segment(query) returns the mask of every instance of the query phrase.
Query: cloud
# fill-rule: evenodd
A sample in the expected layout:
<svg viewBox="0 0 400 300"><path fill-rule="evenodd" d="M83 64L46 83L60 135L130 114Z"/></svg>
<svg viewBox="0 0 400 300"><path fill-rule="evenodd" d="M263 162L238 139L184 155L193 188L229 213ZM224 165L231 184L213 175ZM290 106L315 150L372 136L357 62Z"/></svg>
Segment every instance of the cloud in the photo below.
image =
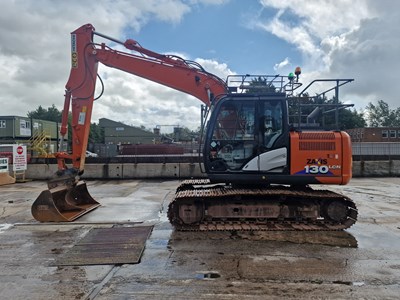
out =
<svg viewBox="0 0 400 300"><path fill-rule="evenodd" d="M191 0L190 2L193 4L198 3L208 5L221 5L229 2L231 0Z"/></svg>
<svg viewBox="0 0 400 300"><path fill-rule="evenodd" d="M2 2L2 16L0 20L0 101L2 105L0 115L25 115L39 106L50 107L53 103L62 110L64 95L64 87L70 73L70 42L69 33L85 23L92 23L98 31L121 40L129 39L131 32L140 32L145 25L151 22L177 24L200 6L222 5L229 2L222 0L103 0L82 2L77 0L63 1L42 0L36 1L15 0ZM400 85L396 83L396 73L400 66L398 55L400 48L397 30L400 26L400 19L396 15L400 7L400 2L385 0L381 1L363 0L312 1L298 0L261 0L262 10L273 13L254 15L251 24L274 35L296 49L302 56L302 80L306 83L316 78L355 78L356 81L341 90L342 100L352 102L363 108L369 101L383 100L397 108ZM160 123L182 125L195 129L200 123L200 101L190 96L123 72L102 66L98 69L105 83L105 94L94 104L93 121L105 117L151 128ZM235 73L231 66L215 59L210 60L181 53L177 55L199 62L207 70L222 78ZM283 75L294 59L283 52L281 57L271 64ZM246 6L242 13L246 15ZM201 42L206 40L203 36Z"/></svg>
<svg viewBox="0 0 400 300"><path fill-rule="evenodd" d="M278 71L290 65L290 62L288 57L287 56L284 60L274 65L274 70L277 71Z"/></svg>
<svg viewBox="0 0 400 300"><path fill-rule="evenodd" d="M61 110L63 106L64 94L64 87L70 73L70 40L69 33L84 24L89 23L93 24L97 31L122 40L129 37L126 32L140 32L143 26L152 21L179 24L185 16L191 12L193 5L220 5L228 2L221 0L200 0L196 1L174 0L138 0L132 1L116 0L80 1L76 0L64 1L41 0L37 1L14 0L2 2L2 17L0 21L0 84L1 91L0 98L1 107L0 115L26 115L28 111L33 111L40 105L46 108L54 104ZM195 115L200 116L200 101L189 96L116 70L100 66L99 73L104 77L105 95L94 104L93 122L103 117L124 121L130 124L153 126L161 122L183 124L194 129L201 123ZM213 68L219 68L222 74L226 66L212 62Z"/></svg>
<svg viewBox="0 0 400 300"><path fill-rule="evenodd" d="M104 79L105 89L103 96L95 102L93 112L93 119L98 120L99 118L106 117L114 120L118 120L128 125L143 126L147 128L152 128L157 125L176 125L185 126L193 130L200 126L201 104L203 104L200 100L185 93L179 92L167 87L133 75L114 69L100 66L99 73ZM199 58L194 60L200 64L208 71L222 78L234 73L225 64L221 64L214 60L208 60ZM179 54L180 57L188 58L183 55ZM104 115L106 111L107 116Z"/></svg>
<svg viewBox="0 0 400 300"><path fill-rule="evenodd" d="M376 103L379 100L383 100L388 103L391 107L399 107L398 99L400 92L400 88L397 82L396 74L400 67L400 61L397 59L400 52L400 41L397 37L400 24L397 13L386 11L384 17L379 17L362 21L359 28L347 34L345 41L342 45L332 48L330 54L331 64L330 71L343 76L347 73L356 78L357 82L351 87L350 92L359 97L362 102L366 103L371 101Z"/></svg>
<svg viewBox="0 0 400 300"><path fill-rule="evenodd" d="M208 59L197 58L195 61L198 63L209 72L223 79L225 79L228 75L232 75L235 74L228 66L226 63L220 63L216 60Z"/></svg>
<svg viewBox="0 0 400 300"><path fill-rule="evenodd" d="M399 107L397 98L400 93L400 85L396 84L394 73L400 68L400 62L397 58L400 51L400 41L397 36L400 23L397 13L400 8L400 2L387 0L378 2L370 0L309 1L291 0L286 1L270 0L263 0L259 2L267 9L275 9L275 16L270 19L259 19L256 25L295 46L303 56L303 79L310 81L316 77L345 78L354 78L355 82L343 88L342 96L351 97L358 107L364 107L368 102L382 99L394 107Z"/></svg>
<svg viewBox="0 0 400 300"><path fill-rule="evenodd" d="M108 79L105 82L105 91L102 97L95 102L93 112L93 119L98 119L104 117L120 121L128 125L143 126L147 128L151 128L157 125L183 125L196 130L200 123L200 101L184 93L179 92L155 83L148 80L125 73L118 70L101 67L99 73L107 72Z"/></svg>
<svg viewBox="0 0 400 300"><path fill-rule="evenodd" d="M321 46L321 42L325 39L334 39L344 32L352 30L358 26L360 21L368 16L367 8L365 1L340 0L338 1L322 0L317 2L311 1L296 1L292 0L286 1L268 0L264 0L260 2L266 7L278 10L272 20L259 20L258 26L291 44L295 45L298 50L302 53L304 58L309 64L315 68L326 60L326 53Z"/></svg>

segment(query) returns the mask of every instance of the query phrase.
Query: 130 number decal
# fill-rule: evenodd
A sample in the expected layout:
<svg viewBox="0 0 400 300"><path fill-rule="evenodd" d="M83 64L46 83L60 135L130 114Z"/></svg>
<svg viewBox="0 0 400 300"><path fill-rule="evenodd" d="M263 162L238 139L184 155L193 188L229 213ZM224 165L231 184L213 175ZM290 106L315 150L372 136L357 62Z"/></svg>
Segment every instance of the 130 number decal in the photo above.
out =
<svg viewBox="0 0 400 300"><path fill-rule="evenodd" d="M305 173L308 174L327 174L329 171L329 169L327 165L320 165L322 166L314 165L306 165L305 168Z"/></svg>

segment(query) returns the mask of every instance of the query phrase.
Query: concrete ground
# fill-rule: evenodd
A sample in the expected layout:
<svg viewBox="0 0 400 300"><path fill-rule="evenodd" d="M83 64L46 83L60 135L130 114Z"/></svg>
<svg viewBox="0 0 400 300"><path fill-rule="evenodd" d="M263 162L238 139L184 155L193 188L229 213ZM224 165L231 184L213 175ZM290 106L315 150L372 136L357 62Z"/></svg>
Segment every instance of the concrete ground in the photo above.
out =
<svg viewBox="0 0 400 300"><path fill-rule="evenodd" d="M355 200L359 210L359 221L349 230L341 232L211 232L176 232L169 226L165 211L179 181L89 181L88 186L91 195L103 205L73 223L43 224L34 220L30 213L30 206L45 186L45 182L19 183L0 187L0 299L283 299L398 299L400 294L400 178L355 178L346 186L328 188L343 193ZM53 263L93 228L134 225L137 221L143 225L154 225L154 229L146 244L145 251L139 264L58 267Z"/></svg>

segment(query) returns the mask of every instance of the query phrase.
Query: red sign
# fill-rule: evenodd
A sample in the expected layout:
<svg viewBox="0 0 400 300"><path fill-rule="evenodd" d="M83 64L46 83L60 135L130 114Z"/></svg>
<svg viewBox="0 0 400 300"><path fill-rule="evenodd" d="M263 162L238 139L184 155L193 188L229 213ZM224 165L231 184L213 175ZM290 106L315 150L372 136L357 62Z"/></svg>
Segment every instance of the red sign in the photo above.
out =
<svg viewBox="0 0 400 300"><path fill-rule="evenodd" d="M27 168L27 155L26 146L16 145L14 145L13 148L13 171L19 171L26 170Z"/></svg>

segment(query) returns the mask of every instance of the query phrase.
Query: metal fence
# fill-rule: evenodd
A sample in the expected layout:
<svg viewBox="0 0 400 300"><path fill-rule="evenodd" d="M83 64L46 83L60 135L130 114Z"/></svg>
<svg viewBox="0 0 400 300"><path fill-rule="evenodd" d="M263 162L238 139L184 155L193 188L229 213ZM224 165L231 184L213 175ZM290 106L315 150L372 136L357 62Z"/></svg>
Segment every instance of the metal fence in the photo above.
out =
<svg viewBox="0 0 400 300"><path fill-rule="evenodd" d="M353 143L352 145L353 155L366 155L364 156L373 155L398 156L400 156L400 143L390 142L392 143L386 142L379 143L375 142L361 142L359 143Z"/></svg>
<svg viewBox="0 0 400 300"><path fill-rule="evenodd" d="M352 143L353 159L356 160L400 160L400 143L392 142L361 142L357 143Z"/></svg>

